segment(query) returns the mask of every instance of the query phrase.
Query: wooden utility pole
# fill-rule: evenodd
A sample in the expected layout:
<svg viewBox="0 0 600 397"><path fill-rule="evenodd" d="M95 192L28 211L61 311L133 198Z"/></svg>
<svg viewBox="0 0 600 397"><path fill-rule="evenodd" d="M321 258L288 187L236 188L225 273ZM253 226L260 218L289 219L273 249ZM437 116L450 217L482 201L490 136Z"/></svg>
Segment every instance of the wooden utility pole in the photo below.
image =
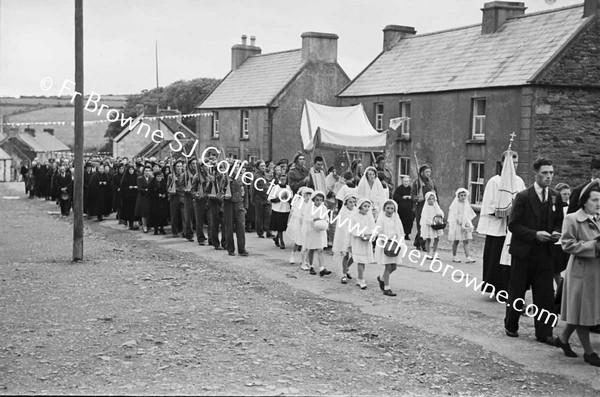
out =
<svg viewBox="0 0 600 397"><path fill-rule="evenodd" d="M74 122L75 131L74 142L74 178L73 201L74 220L73 233L73 262L83 260L83 172L84 174L83 153L84 142L83 113L84 76L83 69L83 19L82 0L75 0L75 89L78 94L75 99Z"/></svg>

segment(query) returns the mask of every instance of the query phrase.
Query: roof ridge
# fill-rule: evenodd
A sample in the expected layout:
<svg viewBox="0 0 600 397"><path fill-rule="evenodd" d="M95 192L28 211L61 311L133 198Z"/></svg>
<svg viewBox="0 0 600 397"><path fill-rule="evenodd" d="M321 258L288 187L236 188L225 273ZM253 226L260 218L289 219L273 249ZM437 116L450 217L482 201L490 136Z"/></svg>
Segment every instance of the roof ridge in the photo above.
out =
<svg viewBox="0 0 600 397"><path fill-rule="evenodd" d="M267 56L280 54L290 52L301 51L301 47L297 49L285 50L281 51L263 54L258 54L249 56L248 58L261 57Z"/></svg>
<svg viewBox="0 0 600 397"><path fill-rule="evenodd" d="M507 21L535 16L541 15L543 14L562 11L574 8L583 7L583 3L578 4L547 10L537 11L535 12L517 16L509 17ZM468 29L481 26L483 24L479 23L478 24L466 25L467 26L457 27L451 28L438 31L419 34L412 36L403 37L402 41L403 40L408 40L417 38L422 37L451 32L466 29Z"/></svg>

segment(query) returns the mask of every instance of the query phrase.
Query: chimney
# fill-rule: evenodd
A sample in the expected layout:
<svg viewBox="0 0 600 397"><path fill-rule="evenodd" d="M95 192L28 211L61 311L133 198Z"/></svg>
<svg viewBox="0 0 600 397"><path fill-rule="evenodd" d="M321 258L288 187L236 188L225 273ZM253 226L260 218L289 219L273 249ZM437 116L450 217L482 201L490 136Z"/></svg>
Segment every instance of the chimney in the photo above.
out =
<svg viewBox="0 0 600 397"><path fill-rule="evenodd" d="M249 56L261 54L261 48L255 46L255 36L251 36L251 44L247 46L247 36L243 34L242 39L242 44L237 44L232 47L232 52L231 67L232 71L237 70L244 62Z"/></svg>
<svg viewBox="0 0 600 397"><path fill-rule="evenodd" d="M482 26L482 34L488 34L496 32L508 18L524 15L526 8L522 2L493 1L484 4L484 8L481 9L483 13Z"/></svg>
<svg viewBox="0 0 600 397"><path fill-rule="evenodd" d="M46 132L51 135L54 135L54 129L52 128L46 128L42 130L45 132Z"/></svg>
<svg viewBox="0 0 600 397"><path fill-rule="evenodd" d="M600 0L585 0L584 5L584 12L583 16L584 18L595 15L600 16Z"/></svg>
<svg viewBox="0 0 600 397"><path fill-rule="evenodd" d="M306 32L301 34L302 42L302 47L301 60L303 63L308 62L316 62L335 63L337 60L337 45L338 35L329 33L310 32Z"/></svg>
<svg viewBox="0 0 600 397"><path fill-rule="evenodd" d="M392 49L394 45L398 43L403 37L417 35L414 27L395 25L387 25L383 30L384 34L383 49L384 51L388 51Z"/></svg>
<svg viewBox="0 0 600 397"><path fill-rule="evenodd" d="M27 127L24 131L29 134L33 137L35 137L35 129Z"/></svg>

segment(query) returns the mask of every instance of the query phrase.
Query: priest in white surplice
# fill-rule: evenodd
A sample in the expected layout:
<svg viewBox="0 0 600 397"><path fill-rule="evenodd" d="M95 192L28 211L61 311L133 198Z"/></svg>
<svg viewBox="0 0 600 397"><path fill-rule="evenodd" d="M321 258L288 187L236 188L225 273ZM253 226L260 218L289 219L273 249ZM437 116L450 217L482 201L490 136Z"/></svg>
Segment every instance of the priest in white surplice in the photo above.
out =
<svg viewBox="0 0 600 397"><path fill-rule="evenodd" d="M486 236L483 257L483 284L482 289L487 293L493 293L502 290L507 291L510 277L510 266L501 265L500 260L507 236L507 225L513 197L519 192L526 188L522 179L515 174L518 163L518 154L509 148L502 156L503 169L501 175L496 175L487 182L484 192L477 232Z"/></svg>

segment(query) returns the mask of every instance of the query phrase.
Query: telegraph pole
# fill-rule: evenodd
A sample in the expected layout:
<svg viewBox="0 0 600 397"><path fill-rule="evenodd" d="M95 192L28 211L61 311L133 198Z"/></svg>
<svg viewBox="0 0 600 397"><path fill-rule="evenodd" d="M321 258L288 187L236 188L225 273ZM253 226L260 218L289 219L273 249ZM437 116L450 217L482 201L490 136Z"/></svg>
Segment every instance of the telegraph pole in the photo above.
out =
<svg viewBox="0 0 600 397"><path fill-rule="evenodd" d="M83 260L83 171L83 150L84 144L83 111L84 77L83 68L83 19L82 0L75 0L75 88L76 92L81 94L76 96L75 100L74 119L75 134L74 139L74 177L73 200L74 221L73 232L73 262Z"/></svg>

